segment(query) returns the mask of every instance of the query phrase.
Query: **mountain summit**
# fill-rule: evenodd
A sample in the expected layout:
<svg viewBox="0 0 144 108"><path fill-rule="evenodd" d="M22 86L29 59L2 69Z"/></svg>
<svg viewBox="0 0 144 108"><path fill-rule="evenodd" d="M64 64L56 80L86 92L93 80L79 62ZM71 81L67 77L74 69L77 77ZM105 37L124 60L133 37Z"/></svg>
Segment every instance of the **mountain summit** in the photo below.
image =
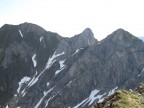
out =
<svg viewBox="0 0 144 108"><path fill-rule="evenodd" d="M59 34L44 30L44 29L37 25L29 23L24 23L19 25L6 25L0 28L0 103L1 107L18 108L71 108L91 108L95 102L100 102L106 97L113 93L115 90L124 88L125 89L131 89L135 87L138 83L143 82L144 76L144 43L140 40L131 34L124 30L119 29L114 32L106 37L106 38L99 42L95 39L91 29L87 28L81 33L74 36L70 38L62 37Z"/></svg>
<svg viewBox="0 0 144 108"><path fill-rule="evenodd" d="M126 30L119 28L121 29L118 29L108 36L107 39L116 43L123 45L130 46L131 44L138 43L140 42L141 44L140 40L141 42L141 40L133 35L127 31L124 31Z"/></svg>
<svg viewBox="0 0 144 108"><path fill-rule="evenodd" d="M79 39L84 41L88 40L87 41L90 46L96 43L97 42L98 42L94 37L94 35L91 29L90 28L86 28L80 35Z"/></svg>
<svg viewBox="0 0 144 108"><path fill-rule="evenodd" d="M90 28L86 28L81 34L82 36L89 37L94 37L92 30Z"/></svg>

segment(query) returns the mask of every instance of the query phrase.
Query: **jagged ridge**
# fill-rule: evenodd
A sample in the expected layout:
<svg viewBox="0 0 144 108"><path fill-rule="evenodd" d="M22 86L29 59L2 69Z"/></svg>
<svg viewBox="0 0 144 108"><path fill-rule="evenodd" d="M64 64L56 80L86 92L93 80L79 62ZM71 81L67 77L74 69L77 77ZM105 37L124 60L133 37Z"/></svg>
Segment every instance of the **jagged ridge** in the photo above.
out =
<svg viewBox="0 0 144 108"><path fill-rule="evenodd" d="M144 55L144 43L140 40L124 30L120 29L111 34L106 38L99 42L94 38L92 31L88 28L81 33L71 38L65 38L60 36L56 33L49 32L38 26L33 24L27 23L22 24L14 26L10 25L10 30L8 25L0 29L0 38L5 40L2 44L0 51L1 56L0 61L1 86L0 93L1 97L0 99L1 105L6 105L8 104L10 108L22 107L23 108L62 108L66 107L67 108L71 107L76 108L90 108L94 102L99 101L113 92L117 89L125 88L126 89L133 88L139 83L143 81L144 75L143 69L144 67L144 60L142 59ZM6 37L12 37L8 41ZM2 94L5 92L5 95Z"/></svg>

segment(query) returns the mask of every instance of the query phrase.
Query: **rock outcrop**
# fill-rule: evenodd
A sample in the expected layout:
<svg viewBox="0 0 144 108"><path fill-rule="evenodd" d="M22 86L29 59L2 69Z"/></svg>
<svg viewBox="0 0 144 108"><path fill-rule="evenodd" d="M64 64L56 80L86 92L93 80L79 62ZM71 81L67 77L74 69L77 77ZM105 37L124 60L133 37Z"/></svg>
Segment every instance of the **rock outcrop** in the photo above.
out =
<svg viewBox="0 0 144 108"><path fill-rule="evenodd" d="M144 85L143 83L139 85L134 91L130 90L131 91L123 90L119 90L117 91L113 94L104 99L104 101L99 103L97 103L91 108L144 108Z"/></svg>

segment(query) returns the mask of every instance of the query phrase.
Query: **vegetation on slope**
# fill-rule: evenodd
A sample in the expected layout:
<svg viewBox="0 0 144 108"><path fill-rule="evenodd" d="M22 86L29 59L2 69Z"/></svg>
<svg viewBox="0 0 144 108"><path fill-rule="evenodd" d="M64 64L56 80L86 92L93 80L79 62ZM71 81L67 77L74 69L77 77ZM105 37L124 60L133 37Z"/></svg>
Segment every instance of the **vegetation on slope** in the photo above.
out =
<svg viewBox="0 0 144 108"><path fill-rule="evenodd" d="M117 91L112 95L106 98L103 102L99 103L97 103L92 107L95 108L144 108L144 84L140 84L134 91L120 90Z"/></svg>

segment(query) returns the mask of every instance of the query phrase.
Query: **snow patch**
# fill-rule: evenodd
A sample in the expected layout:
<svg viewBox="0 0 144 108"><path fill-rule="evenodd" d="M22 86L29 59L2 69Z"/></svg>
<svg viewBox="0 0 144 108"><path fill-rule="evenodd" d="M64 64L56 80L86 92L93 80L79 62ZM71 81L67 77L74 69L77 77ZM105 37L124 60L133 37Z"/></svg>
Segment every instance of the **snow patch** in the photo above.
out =
<svg viewBox="0 0 144 108"><path fill-rule="evenodd" d="M141 72L138 76L139 78L144 71L144 67Z"/></svg>
<svg viewBox="0 0 144 108"><path fill-rule="evenodd" d="M85 48L79 48L81 49L76 49L75 53L72 54L72 56L76 54L81 50Z"/></svg>
<svg viewBox="0 0 144 108"><path fill-rule="evenodd" d="M38 108L40 104L41 104L43 100L47 95L49 93L54 89L52 88L46 92L44 92L44 95L37 104L34 108Z"/></svg>
<svg viewBox="0 0 144 108"><path fill-rule="evenodd" d="M24 92L22 96L23 98L25 96L27 92Z"/></svg>
<svg viewBox="0 0 144 108"><path fill-rule="evenodd" d="M55 75L59 74L66 66L67 65L64 65L65 60L61 61L59 61L60 66L60 70L57 70L55 73Z"/></svg>
<svg viewBox="0 0 144 108"><path fill-rule="evenodd" d="M94 96L98 93L99 93L99 90L95 89L97 90L93 90L90 95L89 98L88 102L89 101L90 101L89 105L93 103L95 100L96 99L98 98Z"/></svg>
<svg viewBox="0 0 144 108"><path fill-rule="evenodd" d="M69 86L72 82L71 80L66 86Z"/></svg>
<svg viewBox="0 0 144 108"><path fill-rule="evenodd" d="M42 36L40 39L40 43L43 38Z"/></svg>
<svg viewBox="0 0 144 108"><path fill-rule="evenodd" d="M64 63L65 61L64 59L63 61L59 61L60 67L61 68L65 67Z"/></svg>
<svg viewBox="0 0 144 108"><path fill-rule="evenodd" d="M19 83L18 82L19 86L17 90L17 93L19 93L21 88L23 84L28 82L31 78L26 76L24 77L23 77Z"/></svg>
<svg viewBox="0 0 144 108"><path fill-rule="evenodd" d="M59 95L59 92L58 92L53 96L51 97L46 101L45 108L47 107L50 100L54 98L58 93Z"/></svg>
<svg viewBox="0 0 144 108"><path fill-rule="evenodd" d="M86 99L84 100L80 103L73 107L74 108L80 108L78 107L82 105L88 100Z"/></svg>
<svg viewBox="0 0 144 108"><path fill-rule="evenodd" d="M34 67L36 67L37 63L35 59L36 55L35 53L32 57L32 59Z"/></svg>
<svg viewBox="0 0 144 108"><path fill-rule="evenodd" d="M33 78L28 85L28 86L32 86L38 81L40 76L44 73L44 71L50 67L56 60L54 60L55 58L59 56L64 54L64 52L63 52L59 54L54 54L57 52L55 51L51 58L49 58L47 65L46 63L46 68L36 77ZM61 65L62 65L62 64L61 63Z"/></svg>
<svg viewBox="0 0 144 108"><path fill-rule="evenodd" d="M133 90L131 89L128 90L131 92L133 92Z"/></svg>
<svg viewBox="0 0 144 108"><path fill-rule="evenodd" d="M51 83L47 82L47 86L51 85L49 84Z"/></svg>
<svg viewBox="0 0 144 108"><path fill-rule="evenodd" d="M25 90L29 88L35 84L36 82L37 84L37 80L38 81L40 76L45 72L45 70L49 68L56 60L54 60L55 58L66 53L63 52L59 54L56 54L56 50L50 59L49 57L49 59L44 70L38 75L37 74L37 70L36 73L33 77L29 82L25 88L26 89L23 89L21 93L23 98L23 95L24 97L26 93ZM61 67L63 63L61 62L60 62L61 64L60 63Z"/></svg>
<svg viewBox="0 0 144 108"><path fill-rule="evenodd" d="M35 77L32 79L28 85L29 86L31 87L32 86L38 81L40 76L41 76L42 73L38 75L39 76L35 78Z"/></svg>
<svg viewBox="0 0 144 108"><path fill-rule="evenodd" d="M31 78L26 76L24 77L23 77L19 83L19 86L23 84L24 83L28 82Z"/></svg>
<svg viewBox="0 0 144 108"><path fill-rule="evenodd" d="M9 108L7 104L6 108Z"/></svg>
<svg viewBox="0 0 144 108"><path fill-rule="evenodd" d="M19 106L16 108L21 108Z"/></svg>
<svg viewBox="0 0 144 108"><path fill-rule="evenodd" d="M89 105L93 103L96 99L100 99L96 96L95 95L99 93L99 90L96 89L92 91L87 101L83 106L88 103L89 103Z"/></svg>
<svg viewBox="0 0 144 108"><path fill-rule="evenodd" d="M81 49L76 49L76 51L70 56L73 56L79 52L81 50L85 48L79 48Z"/></svg>
<svg viewBox="0 0 144 108"><path fill-rule="evenodd" d="M72 108L79 108L81 106L83 107L84 105L86 105L88 102L90 106L97 99L101 100L102 98L106 93L103 94L103 95L97 95L101 91L96 89L91 92L89 97L85 99L84 100ZM97 95L97 96L96 96ZM83 105L83 106L82 105Z"/></svg>
<svg viewBox="0 0 144 108"><path fill-rule="evenodd" d="M45 108L47 107L50 100L54 98L54 96L52 97L50 97L46 102Z"/></svg>
<svg viewBox="0 0 144 108"><path fill-rule="evenodd" d="M80 49L76 49L75 53L72 54L72 56L79 52Z"/></svg>
<svg viewBox="0 0 144 108"><path fill-rule="evenodd" d="M31 86L35 81L36 83L35 79L37 78L35 78L37 74L37 70L36 73L33 77L28 84L28 87Z"/></svg>
<svg viewBox="0 0 144 108"><path fill-rule="evenodd" d="M25 91L29 86L30 88L30 86L35 79L36 74L37 76L37 70L36 73L33 77L29 82L25 88L26 89L23 89L21 93L23 98L24 95L25 97L26 92Z"/></svg>
<svg viewBox="0 0 144 108"><path fill-rule="evenodd" d="M44 91L43 93L44 97L46 95L46 91Z"/></svg>
<svg viewBox="0 0 144 108"><path fill-rule="evenodd" d="M56 54L56 50L50 59L49 57L48 63L46 64L46 68L45 69L49 68L56 60L54 60L55 58L64 54L66 53L63 52L59 54Z"/></svg>
<svg viewBox="0 0 144 108"><path fill-rule="evenodd" d="M110 95L114 94L114 93L118 88L119 87L115 87L115 88L109 91L108 96L110 96Z"/></svg>
<svg viewBox="0 0 144 108"><path fill-rule="evenodd" d="M24 37L20 29L19 32L22 38Z"/></svg>
<svg viewBox="0 0 144 108"><path fill-rule="evenodd" d="M105 97L106 93L105 93L101 95L98 95L97 98L99 99L98 102L99 103L103 101Z"/></svg>

